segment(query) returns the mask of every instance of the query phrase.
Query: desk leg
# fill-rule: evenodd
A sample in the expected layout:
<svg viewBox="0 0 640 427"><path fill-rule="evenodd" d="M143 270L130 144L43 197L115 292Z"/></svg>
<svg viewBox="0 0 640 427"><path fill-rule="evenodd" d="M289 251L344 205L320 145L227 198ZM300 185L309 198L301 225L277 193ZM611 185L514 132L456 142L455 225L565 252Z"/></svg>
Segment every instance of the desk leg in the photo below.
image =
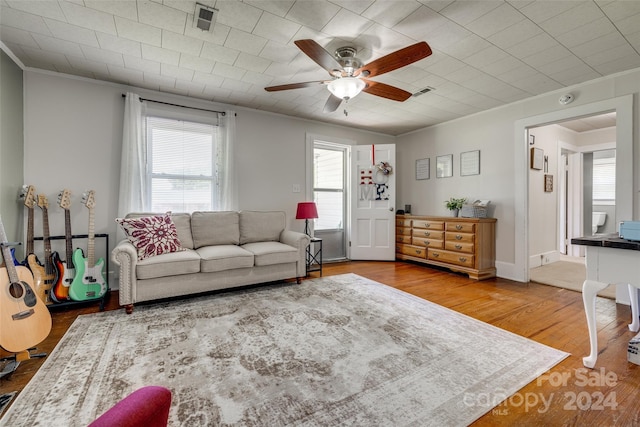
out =
<svg viewBox="0 0 640 427"><path fill-rule="evenodd" d="M583 293L583 300L589 333L590 345L590 352L589 356L583 358L583 366L590 368L594 368L598 355L597 333L596 314L595 305L597 293L601 290L606 288L608 284L591 280L585 280L583 283L582 295Z"/></svg>
<svg viewBox="0 0 640 427"><path fill-rule="evenodd" d="M629 329L633 332L637 332L640 330L640 326L638 300L638 288L628 283L628 288L632 313L632 322L629 326Z"/></svg>

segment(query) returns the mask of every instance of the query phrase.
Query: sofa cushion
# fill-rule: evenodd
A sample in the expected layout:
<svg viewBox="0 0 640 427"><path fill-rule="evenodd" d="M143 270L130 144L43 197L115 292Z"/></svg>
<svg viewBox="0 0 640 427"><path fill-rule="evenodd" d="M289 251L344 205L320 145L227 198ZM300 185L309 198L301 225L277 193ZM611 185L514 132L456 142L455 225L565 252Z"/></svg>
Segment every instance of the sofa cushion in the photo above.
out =
<svg viewBox="0 0 640 427"><path fill-rule="evenodd" d="M240 246L255 255L255 265L260 266L296 262L299 257L297 249L291 246L277 242L258 242L254 243L250 243Z"/></svg>
<svg viewBox="0 0 640 427"><path fill-rule="evenodd" d="M251 211L242 211L239 213L240 219L240 244L258 242L279 241L281 232L285 229L285 212Z"/></svg>
<svg viewBox="0 0 640 427"><path fill-rule="evenodd" d="M191 228L191 215L187 213L172 213L171 217L175 226L177 235L183 248L194 249ZM156 213L128 213L125 218L134 218L147 217L162 214Z"/></svg>
<svg viewBox="0 0 640 427"><path fill-rule="evenodd" d="M128 240L136 247L139 260L168 253L181 251L185 250L182 246L177 234L170 212L165 214L136 218L117 218L116 222L120 225L127 236Z"/></svg>
<svg viewBox="0 0 640 427"><path fill-rule="evenodd" d="M149 279L168 276L174 276L183 274L196 273L200 271L200 256L194 250L188 249L183 251L164 254L149 258L138 262L136 268L136 273L137 279Z"/></svg>
<svg viewBox="0 0 640 427"><path fill-rule="evenodd" d="M242 268L249 268L254 266L254 254L235 245L217 245L215 246L208 246L202 247L196 250L201 258L201 272L214 272Z"/></svg>
<svg viewBox="0 0 640 427"><path fill-rule="evenodd" d="M191 226L195 248L214 245L237 245L239 242L240 231L239 230L239 216L238 212L211 212L197 211L192 213L191 222Z"/></svg>

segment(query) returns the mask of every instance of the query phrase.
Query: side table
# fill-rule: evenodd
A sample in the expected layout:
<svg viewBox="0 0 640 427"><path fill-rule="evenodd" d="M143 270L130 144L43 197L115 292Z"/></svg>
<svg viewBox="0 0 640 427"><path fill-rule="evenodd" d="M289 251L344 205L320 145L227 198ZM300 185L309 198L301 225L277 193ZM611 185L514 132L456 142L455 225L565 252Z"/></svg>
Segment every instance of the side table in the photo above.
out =
<svg viewBox="0 0 640 427"><path fill-rule="evenodd" d="M322 239L320 238L313 237L310 239L310 243L307 248L306 257L306 267L307 275L311 272L315 271L319 271L322 277Z"/></svg>

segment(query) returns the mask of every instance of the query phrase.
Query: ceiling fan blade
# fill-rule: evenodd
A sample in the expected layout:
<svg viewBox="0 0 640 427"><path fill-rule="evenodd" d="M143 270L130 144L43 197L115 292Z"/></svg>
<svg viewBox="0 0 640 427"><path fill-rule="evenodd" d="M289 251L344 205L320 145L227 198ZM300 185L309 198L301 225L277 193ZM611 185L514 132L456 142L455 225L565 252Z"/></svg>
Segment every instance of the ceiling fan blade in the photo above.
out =
<svg viewBox="0 0 640 427"><path fill-rule="evenodd" d="M342 99L337 97L332 94L331 94L326 103L323 110L326 113L328 113L336 111L338 107L339 107L342 101Z"/></svg>
<svg viewBox="0 0 640 427"><path fill-rule="evenodd" d="M412 94L402 89L382 83L374 81L368 80L363 79L367 85L363 90L363 92L389 99L397 101L404 101L413 95Z"/></svg>
<svg viewBox="0 0 640 427"><path fill-rule="evenodd" d="M356 71L354 75L362 74L365 78L383 74L405 66L420 60L432 54L432 50L427 43L423 41L399 50L377 59L363 66Z"/></svg>
<svg viewBox="0 0 640 427"><path fill-rule="evenodd" d="M271 92L275 91L279 91L293 89L310 87L328 83L330 81L311 81L309 82L304 82L288 84L275 86L265 87L265 90Z"/></svg>
<svg viewBox="0 0 640 427"><path fill-rule="evenodd" d="M304 39L302 40L297 40L294 42L299 49L319 65L326 70L332 75L334 70L342 71L342 66L337 61L333 55L332 55L316 42L310 39Z"/></svg>

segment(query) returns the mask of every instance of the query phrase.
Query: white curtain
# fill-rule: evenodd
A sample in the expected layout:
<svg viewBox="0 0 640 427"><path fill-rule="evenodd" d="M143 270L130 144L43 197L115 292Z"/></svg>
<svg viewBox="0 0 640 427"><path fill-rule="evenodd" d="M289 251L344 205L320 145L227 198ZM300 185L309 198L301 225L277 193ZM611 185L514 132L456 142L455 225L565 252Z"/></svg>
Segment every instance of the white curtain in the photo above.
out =
<svg viewBox="0 0 640 427"><path fill-rule="evenodd" d="M123 217L130 212L142 212L146 210L145 196L146 192L146 137L145 114L145 105L137 94L129 92L126 94L123 130L123 139L121 157L121 165L118 208L118 217Z"/></svg>
<svg viewBox="0 0 640 427"><path fill-rule="evenodd" d="M219 146L218 161L218 176L219 180L218 203L218 209L225 211L229 211L238 210L237 178L235 164L235 135L236 131L235 116L235 111L229 110L219 118L218 135Z"/></svg>

